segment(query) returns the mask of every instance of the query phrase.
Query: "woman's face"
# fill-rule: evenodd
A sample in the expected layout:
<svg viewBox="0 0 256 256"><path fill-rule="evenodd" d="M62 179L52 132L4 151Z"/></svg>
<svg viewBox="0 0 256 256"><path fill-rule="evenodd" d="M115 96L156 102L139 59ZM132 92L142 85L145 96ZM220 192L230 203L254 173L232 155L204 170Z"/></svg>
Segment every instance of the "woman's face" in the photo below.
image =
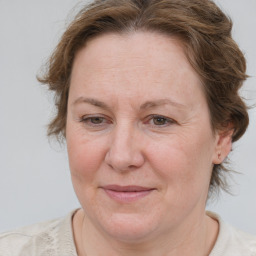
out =
<svg viewBox="0 0 256 256"><path fill-rule="evenodd" d="M210 124L210 118L206 101L199 78L186 59L180 42L172 38L160 34L147 32L136 32L125 35L107 34L91 40L76 55L73 67L68 105L66 136L73 185L86 217L98 231L116 238L127 241L137 241L183 227L185 229L197 222L203 216L213 164L218 162L219 135L214 136Z"/></svg>

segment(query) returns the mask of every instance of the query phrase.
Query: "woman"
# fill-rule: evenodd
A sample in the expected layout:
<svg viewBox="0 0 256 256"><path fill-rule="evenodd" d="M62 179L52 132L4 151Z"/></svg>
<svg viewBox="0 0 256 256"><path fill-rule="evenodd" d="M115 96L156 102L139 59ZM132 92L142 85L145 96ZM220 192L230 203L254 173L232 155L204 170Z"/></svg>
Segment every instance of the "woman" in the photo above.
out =
<svg viewBox="0 0 256 256"><path fill-rule="evenodd" d="M246 77L245 58L231 37L231 22L214 3L208 0L147 0L99 0L84 8L67 29L50 60L48 73L40 81L49 85L56 95L57 114L49 126L49 134L64 137L67 143L71 175L74 188L82 208L75 211L65 218L3 234L0 238L0 252L4 255L114 255L187 255L191 256L210 255L256 255L256 238L235 229L226 224L214 213L205 212L205 205L208 197L219 188L226 188L222 173L227 170L223 163L231 149L232 143L243 135L248 125L248 116L246 106L237 93Z"/></svg>

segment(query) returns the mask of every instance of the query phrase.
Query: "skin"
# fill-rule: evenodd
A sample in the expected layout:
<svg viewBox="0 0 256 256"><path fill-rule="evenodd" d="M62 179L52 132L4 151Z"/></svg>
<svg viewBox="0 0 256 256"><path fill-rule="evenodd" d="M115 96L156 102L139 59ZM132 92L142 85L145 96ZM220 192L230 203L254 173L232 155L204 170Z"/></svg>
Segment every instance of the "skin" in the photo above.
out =
<svg viewBox="0 0 256 256"><path fill-rule="evenodd" d="M206 215L205 206L213 164L220 163L229 153L231 146L230 133L212 132L207 104L200 79L185 57L181 43L177 40L161 34L148 32L132 32L124 35L112 34L102 35L89 41L77 54L74 60L69 94L66 130L66 138L73 186L82 207L75 215L73 221L74 236L79 255L136 255L179 255L208 255L214 244L218 231L218 223ZM118 201L110 197L103 188L111 183L122 186L135 185L153 189L148 195L130 202Z"/></svg>

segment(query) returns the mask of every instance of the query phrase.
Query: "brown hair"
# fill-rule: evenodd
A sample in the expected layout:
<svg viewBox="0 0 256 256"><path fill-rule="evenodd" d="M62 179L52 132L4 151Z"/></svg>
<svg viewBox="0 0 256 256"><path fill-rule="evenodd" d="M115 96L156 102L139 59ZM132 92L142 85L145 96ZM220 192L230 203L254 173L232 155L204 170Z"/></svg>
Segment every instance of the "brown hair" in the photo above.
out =
<svg viewBox="0 0 256 256"><path fill-rule="evenodd" d="M70 78L75 55L85 44L88 39L110 32L119 33L125 33L138 30L157 32L162 33L179 38L183 43L185 52L190 63L202 79L210 113L213 131L231 126L234 131L232 141L237 141L244 133L248 125L249 120L246 106L237 92L246 78L246 64L244 56L231 36L232 22L211 0L96 0L81 10L66 30L50 59L44 77L38 78L40 82L48 84L50 90L54 91L57 114L48 126L48 135L53 135L65 137L65 131ZM224 164L214 166L210 183L210 192L220 188L227 190L227 186L223 173L228 171Z"/></svg>

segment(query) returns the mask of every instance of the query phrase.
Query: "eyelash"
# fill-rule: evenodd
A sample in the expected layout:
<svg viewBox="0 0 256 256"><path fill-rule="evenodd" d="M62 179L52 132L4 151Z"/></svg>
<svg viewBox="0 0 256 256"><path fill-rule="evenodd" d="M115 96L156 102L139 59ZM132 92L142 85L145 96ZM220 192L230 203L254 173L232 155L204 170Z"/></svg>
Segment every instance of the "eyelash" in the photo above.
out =
<svg viewBox="0 0 256 256"><path fill-rule="evenodd" d="M160 115L151 115L146 118L145 124L149 123L152 127L163 128L161 127L166 127L168 126L176 123L173 119ZM111 123L108 119L102 116L83 116L80 120L80 122L89 126L94 127L100 127L106 124ZM164 122L163 123L158 125L153 121L157 119L158 119ZM97 119L102 121L98 123L93 123L93 120L98 120ZM150 124L151 120L153 123Z"/></svg>
<svg viewBox="0 0 256 256"><path fill-rule="evenodd" d="M80 118L82 119L78 120L85 125L89 127L95 128L99 128L105 125L106 124L110 123L110 121L108 121L108 119L103 116L98 115L100 116L95 115L97 116L84 116ZM93 120L97 120L97 119L102 121L99 123L93 123Z"/></svg>
<svg viewBox="0 0 256 256"><path fill-rule="evenodd" d="M152 121L154 124L152 124L152 126L162 128L162 127L166 127L168 126L176 123L173 119L160 115L151 115L147 118L147 122L148 122ZM155 124L154 119L155 120L157 119L161 119L164 123L165 124L161 124L159 125Z"/></svg>

